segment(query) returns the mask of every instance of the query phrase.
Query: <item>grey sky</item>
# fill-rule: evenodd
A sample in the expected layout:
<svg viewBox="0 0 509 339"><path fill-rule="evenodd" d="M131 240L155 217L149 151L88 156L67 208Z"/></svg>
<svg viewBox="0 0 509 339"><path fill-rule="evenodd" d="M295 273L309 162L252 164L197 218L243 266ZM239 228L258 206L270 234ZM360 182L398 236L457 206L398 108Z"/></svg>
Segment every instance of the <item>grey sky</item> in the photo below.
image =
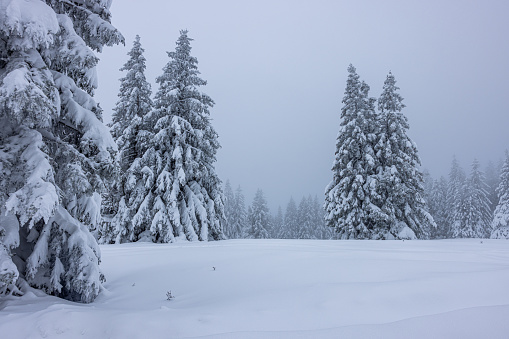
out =
<svg viewBox="0 0 509 339"><path fill-rule="evenodd" d="M298 201L302 195L318 195L320 199L332 175L330 170L333 158L348 64L353 63L362 79L371 86L371 96L378 97L389 69L395 76L407 106L404 111L410 122L409 136L417 143L423 165L435 177L447 174L454 153L466 170L475 157L483 163L502 158L504 150L509 147L509 117L506 99L509 93L509 18L509 0L450 1L264 1L214 1L114 0L112 5L113 23L125 36L127 45L105 48L99 66L99 88L95 95L105 111L105 120L109 121L117 96L121 73L117 70L124 64L136 34L140 34L147 61L147 77L156 91L155 80L168 60L166 51L173 50L180 29L188 29L202 76L209 84L202 89L216 101L212 116L222 147L218 153L217 172L223 180L229 179L234 187L241 184L249 204L257 187L263 189L273 213L278 204L285 208L290 195Z"/></svg>

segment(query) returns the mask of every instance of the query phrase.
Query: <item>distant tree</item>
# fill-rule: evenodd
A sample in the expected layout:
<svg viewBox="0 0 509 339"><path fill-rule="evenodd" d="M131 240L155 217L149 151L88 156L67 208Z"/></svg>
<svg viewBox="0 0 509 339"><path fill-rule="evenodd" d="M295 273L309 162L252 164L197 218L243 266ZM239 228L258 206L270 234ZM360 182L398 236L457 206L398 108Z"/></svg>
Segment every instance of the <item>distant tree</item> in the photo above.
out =
<svg viewBox="0 0 509 339"><path fill-rule="evenodd" d="M333 232L331 228L326 226L324 216L324 212L322 204L319 201L316 195L310 204L311 206L312 221L314 238L319 239L331 239L333 235Z"/></svg>
<svg viewBox="0 0 509 339"><path fill-rule="evenodd" d="M403 228L409 228L419 238L428 238L430 230L436 226L433 219L427 211L426 203L424 197L423 176L419 169L420 161L415 143L408 137L407 132L409 125L406 117L400 112L406 106L402 103L403 99L398 92L399 88L392 73L389 73L384 83L383 91L378 101L378 106L380 113L378 117L379 125L379 135L375 150L378 162L380 166L377 170L379 179L375 182L377 186L376 204L380 207L383 216L373 232L377 233L374 238L385 238L390 237L399 238Z"/></svg>
<svg viewBox="0 0 509 339"><path fill-rule="evenodd" d="M368 239L372 237L373 228L386 224L389 218L373 203L381 199L374 189L376 185L376 170L377 166L374 148L377 138L377 121L374 109L374 99L368 97L369 86L360 81L355 69L351 64L348 68L349 74L343 100L344 105L341 111L340 131L337 138L334 164L332 169L333 175L331 183L326 187L324 208L326 212L326 219L327 225L335 229L341 239Z"/></svg>
<svg viewBox="0 0 509 339"><path fill-rule="evenodd" d="M298 213L296 204L292 196L287 205L284 220L283 228L279 235L279 238L284 239L293 239L297 238L298 222Z"/></svg>
<svg viewBox="0 0 509 339"><path fill-rule="evenodd" d="M509 239L509 154L506 150L505 160L502 169L500 177L500 181L499 185L497 189L498 197L498 204L495 210L493 219L492 224L492 229L491 238L500 239Z"/></svg>
<svg viewBox="0 0 509 339"><path fill-rule="evenodd" d="M492 216L498 203L498 199L497 189L500 183L500 169L497 168L492 161L489 161L486 169L485 173L487 188L487 195L489 199L490 203L490 209Z"/></svg>
<svg viewBox="0 0 509 339"><path fill-rule="evenodd" d="M267 230L270 227L269 222L269 211L266 200L263 194L263 190L258 189L256 193L252 204L250 208L249 219L250 224L248 229L247 236L248 238L257 239L264 239L269 238L269 234Z"/></svg>
<svg viewBox="0 0 509 339"><path fill-rule="evenodd" d="M455 157L453 157L450 173L449 172L448 198L447 207L449 211L448 218L448 223L451 232L450 236L454 238L460 237L460 228L464 220L466 212L463 209L466 205L464 201L466 197L465 187L466 189L466 175Z"/></svg>
<svg viewBox="0 0 509 339"><path fill-rule="evenodd" d="M312 200L310 195L309 198L303 197L300 202L297 217L297 226L298 224L296 238L299 239L315 239L314 232L314 224L312 206Z"/></svg>
<svg viewBox="0 0 509 339"><path fill-rule="evenodd" d="M282 233L284 225L284 218L281 206L279 206L278 209L277 213L274 218L273 225L273 232L271 236L271 238L279 238Z"/></svg>
<svg viewBox="0 0 509 339"><path fill-rule="evenodd" d="M432 216L437 226L436 228L432 228L431 233L431 239L443 239L451 237L451 232L448 215L449 215L448 204L448 182L443 176L438 180L433 180L433 184L427 200L427 205Z"/></svg>
<svg viewBox="0 0 509 339"><path fill-rule="evenodd" d="M247 214L245 206L245 198L242 192L240 185L239 185L235 193L235 203L234 207L233 220L231 224L231 228L234 234L233 238L241 238L245 236L248 225L247 224L248 220L247 219Z"/></svg>
<svg viewBox="0 0 509 339"><path fill-rule="evenodd" d="M460 208L461 217L459 219L459 223L455 229L454 237L465 238L473 238L475 237L484 238L491 234L490 226L492 221L491 219L489 201L486 191L486 185L483 174L480 170L480 166L478 160L473 161L471 173L468 179L465 183L464 194Z"/></svg>
<svg viewBox="0 0 509 339"><path fill-rule="evenodd" d="M96 241L89 231L96 232L101 220L101 196L105 183L113 173L113 155L116 147L107 129L102 122L102 110L92 97L97 86L96 67L98 60L93 51L101 51L103 47L123 42L123 37L110 23L109 1L90 0L85 3L81 1L33 1L14 0L1 2L0 12L0 188L0 294L24 292L17 288L24 285L23 281L50 294L74 301L89 303L100 293L103 276L99 270L100 252Z"/></svg>
<svg viewBox="0 0 509 339"><path fill-rule="evenodd" d="M236 206L235 197L229 180L227 180L225 184L224 195L224 205L226 221L224 229L224 233L226 237L232 239L237 237L237 232L234 226L235 220L235 210Z"/></svg>
<svg viewBox="0 0 509 339"><path fill-rule="evenodd" d="M117 159L119 173L115 181L110 186L105 198L109 205L114 205L104 212L108 214L116 214L111 223L104 223L100 233L100 243L109 243L125 241L132 241L137 232L133 227L131 221L143 202L143 198L148 194L149 187L144 187L142 169L140 162L143 155L146 151L148 144L147 139L152 136L151 132L146 130L143 121L146 115L152 110L153 104L151 98L151 87L145 78L146 60L143 55L144 51L141 45L139 36L137 34L132 48L128 53L129 59L120 70L126 72L125 76L120 79L120 90L118 95L119 99L113 112L111 127L112 135L118 146L119 151Z"/></svg>

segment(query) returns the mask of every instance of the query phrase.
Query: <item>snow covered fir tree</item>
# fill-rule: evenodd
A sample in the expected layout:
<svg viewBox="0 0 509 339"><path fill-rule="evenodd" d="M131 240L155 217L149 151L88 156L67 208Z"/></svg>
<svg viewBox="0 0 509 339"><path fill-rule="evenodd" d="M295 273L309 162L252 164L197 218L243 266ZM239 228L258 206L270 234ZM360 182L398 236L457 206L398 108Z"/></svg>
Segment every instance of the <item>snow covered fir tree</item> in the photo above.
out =
<svg viewBox="0 0 509 339"><path fill-rule="evenodd" d="M398 92L399 88L392 73L389 73L384 83L382 94L378 100L379 116L378 114L379 127L377 141L375 146L376 160L378 164L377 173L378 178L374 181L377 186L377 203L381 202L380 208L384 216L388 216L388 234L386 229L379 230L375 238L405 237L412 232L419 238L423 239L428 238L432 229L437 228L427 209L424 197L423 176L419 168L421 164L418 154L417 147L407 134L409 127L407 119L400 111L406 106L402 103L403 99Z"/></svg>
<svg viewBox="0 0 509 339"><path fill-rule="evenodd" d="M104 183L113 172L113 156L116 146L102 121L102 111L93 98L97 80L95 68L98 60L93 51L101 51L103 47L123 42L123 37L110 23L109 1L93 0L76 2L49 0L13 0L2 3L0 15L0 185L3 189L0 193L0 293L22 293L27 284L63 298L86 303L94 300L100 292L103 276L99 270L100 252L96 242L90 231L95 232L100 222L101 193Z"/></svg>
<svg viewBox="0 0 509 339"><path fill-rule="evenodd" d="M326 220L328 225L334 228L341 239L367 239L428 238L430 227L434 227L433 219L426 210L423 187L423 179L418 167L420 163L415 145L406 134L408 127L406 119L402 114L402 97L398 94L393 75L389 74L384 84L383 91L378 103L380 114L375 113L375 99L369 97L369 86L360 80L355 69L351 64L348 69L349 74L343 100L340 129L337 139L332 182L326 187L325 200Z"/></svg>
<svg viewBox="0 0 509 339"><path fill-rule="evenodd" d="M144 51L141 45L140 37L136 36L132 49L128 53L129 59L120 70L126 72L125 76L120 79L120 88L117 103L112 117L111 130L112 135L118 146L117 161L117 175L109 190L105 200L112 206L108 209L102 208L106 214L114 216L112 220L104 222L99 234L101 243L109 243L133 240L134 234L131 230L130 223L143 201L142 197L149 188L143 185L143 174L140 166L141 158L147 149L149 139L152 135L144 121L145 116L152 110L153 106L151 98L151 87L145 78L146 60L143 55Z"/></svg>
<svg viewBox="0 0 509 339"><path fill-rule="evenodd" d="M128 242L144 240L164 243L173 242L177 239L196 241L219 240L224 238L223 231L225 220L221 183L215 171L216 152L220 146L217 138L217 134L210 122L210 109L214 103L209 96L199 91L199 87L206 85L206 81L200 79L196 58L191 55L191 40L185 30L180 32L175 51L168 53L170 60L163 69L163 74L155 80L159 85L154 102L154 109L144 115L138 137L141 147L135 148L137 157L129 156L133 161L126 173L123 189L127 196L121 196L117 217L113 218L113 228L119 228L116 242Z"/></svg>
<svg viewBox="0 0 509 339"><path fill-rule="evenodd" d="M351 64L348 68L348 77L344 97L342 101L344 105L341 111L340 131L337 137L335 159L333 166L333 179L326 189L325 196L325 207L327 224L334 228L342 239L371 239L374 226L377 222L380 209L373 204L375 190L371 183L376 172L375 154L374 147L376 143L377 122L372 101L368 96L368 89L366 84L362 83L354 67Z"/></svg>

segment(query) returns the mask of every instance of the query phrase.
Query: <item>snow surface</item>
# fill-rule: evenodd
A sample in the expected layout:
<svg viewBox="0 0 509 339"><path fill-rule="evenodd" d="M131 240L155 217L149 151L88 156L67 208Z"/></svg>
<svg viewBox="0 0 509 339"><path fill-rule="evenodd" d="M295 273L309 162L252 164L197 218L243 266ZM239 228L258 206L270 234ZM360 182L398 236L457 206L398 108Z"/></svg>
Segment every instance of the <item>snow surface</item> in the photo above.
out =
<svg viewBox="0 0 509 339"><path fill-rule="evenodd" d="M509 338L509 240L470 240L434 241L331 241L309 240L243 240L166 244L137 243L102 246L102 269L108 280L104 285L106 289L93 304L78 304L43 295L35 290L20 298L10 296L0 299L0 334L4 338L305 338ZM170 301L165 298L168 290L176 297Z"/></svg>

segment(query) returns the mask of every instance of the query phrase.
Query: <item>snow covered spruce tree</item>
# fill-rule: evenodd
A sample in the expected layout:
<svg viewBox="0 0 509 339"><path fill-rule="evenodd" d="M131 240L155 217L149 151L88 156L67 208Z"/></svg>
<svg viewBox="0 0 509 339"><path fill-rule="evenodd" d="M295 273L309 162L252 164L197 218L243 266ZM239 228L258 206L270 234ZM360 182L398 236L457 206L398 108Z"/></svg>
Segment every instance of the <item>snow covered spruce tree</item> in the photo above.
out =
<svg viewBox="0 0 509 339"><path fill-rule="evenodd" d="M118 95L118 100L112 117L111 130L112 135L118 146L119 151L117 156L118 170L118 175L115 182L110 187L106 199L113 207L107 214L115 214L112 222L104 223L100 233L100 243L110 243L131 240L128 238L134 234L130 222L143 201L142 197L148 189L143 185L143 168L140 164L141 159L147 148L147 141L152 135L146 128L143 122L144 117L152 110L153 104L151 98L151 87L145 78L146 60L143 55L144 51L141 45L139 36L137 34L132 48L128 53L129 59L119 71L126 71L126 75L120 79L120 89Z"/></svg>
<svg viewBox="0 0 509 339"><path fill-rule="evenodd" d="M384 215L376 203L381 204L382 197L377 194L376 171L378 165L376 161L374 147L377 140L377 121L374 106L374 99L368 97L369 86L360 81L355 69L351 64L348 68L349 73L344 97L342 101L344 105L341 111L341 118L340 129L336 143L335 159L333 165L333 179L326 189L324 207L326 214L325 218L327 225L334 228L340 239L370 239L375 234L382 233L375 228L382 227L388 230L390 216Z"/></svg>
<svg viewBox="0 0 509 339"><path fill-rule="evenodd" d="M50 294L80 302L92 302L98 294L103 277L99 270L100 252L96 242L89 230L95 230L101 220L100 211L101 200L100 193L104 186L104 179L113 174L113 152L116 147L108 131L101 121L101 109L92 97L97 84L95 67L98 61L92 50L100 51L104 45L112 45L123 41L123 37L110 23L109 1L93 0L76 2L52 0L5 0L0 2L0 184L0 267L8 269L0 271L0 293L18 292L18 286L24 286L23 281Z"/></svg>
<svg viewBox="0 0 509 339"><path fill-rule="evenodd" d="M497 190L499 201L494 213L492 224L492 229L491 238L498 239L509 239L509 153L506 151L506 157L502 169L500 177L500 182Z"/></svg>
<svg viewBox="0 0 509 339"><path fill-rule="evenodd" d="M396 81L392 73L389 73L384 83L383 90L378 102L378 106L380 113L378 117L379 124L378 141L375 147L376 157L379 164L377 172L379 178L376 182L378 195L376 203L380 202L379 206L385 216L390 218L383 220L388 228L377 227L373 237L378 239L411 237L428 238L431 228L436 227L432 217L427 211L426 204L424 197L423 176L419 169L420 161L415 143L408 137L407 132L409 125L406 118L401 112L405 105L396 85Z"/></svg>
<svg viewBox="0 0 509 339"><path fill-rule="evenodd" d="M249 226L247 230L247 238L256 239L264 239L269 238L269 234L268 230L270 227L270 220L269 211L266 200L261 189L258 189L253 200L248 218L249 222Z"/></svg>
<svg viewBox="0 0 509 339"><path fill-rule="evenodd" d="M147 149L136 166L141 174L139 190L136 194L138 205L125 236L127 241L135 241L149 239L155 242L173 242L177 238L202 241L223 239L224 211L221 183L215 172L216 153L220 146L217 139L217 134L211 124L209 110L214 104L209 96L199 91L199 87L206 85L206 81L200 78L196 58L191 55L190 39L185 30L180 32L174 52L167 52L170 60L163 69L163 74L155 80L159 85L154 102L155 109L145 116L144 125L147 131L151 131L152 135L146 137Z"/></svg>

